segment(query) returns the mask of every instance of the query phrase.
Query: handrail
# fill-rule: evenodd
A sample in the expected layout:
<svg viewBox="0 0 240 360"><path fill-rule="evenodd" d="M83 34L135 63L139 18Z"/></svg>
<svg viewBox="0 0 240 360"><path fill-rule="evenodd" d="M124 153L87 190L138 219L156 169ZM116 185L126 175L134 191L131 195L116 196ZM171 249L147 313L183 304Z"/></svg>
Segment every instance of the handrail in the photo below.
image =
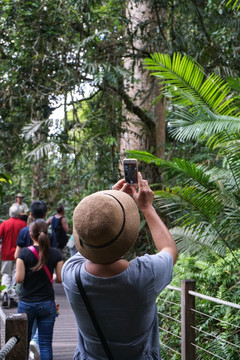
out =
<svg viewBox="0 0 240 360"><path fill-rule="evenodd" d="M199 298L200 298L217 303L221 305L224 305L229 306L233 308L240 309L240 304L237 304L232 302L226 301L216 298L206 295L190 290L189 289L188 294ZM169 285L165 288L167 288L170 290L181 292L181 288Z"/></svg>
<svg viewBox="0 0 240 360"><path fill-rule="evenodd" d="M238 304L227 301L226 301L216 298L202 294L189 290L189 294L194 296L197 297L210 301L223 305L229 306L238 309L240 309L240 305Z"/></svg>
<svg viewBox="0 0 240 360"><path fill-rule="evenodd" d="M181 360L195 360L196 358L195 349L212 355L219 359L223 359L224 354L213 354L209 349L196 344L196 333L201 334L206 337L210 337L216 342L220 342L232 347L239 354L240 345L231 339L222 338L220 333L209 332L201 327L195 325L195 313L212 318L217 321L239 328L237 325L228 323L220 319L213 317L195 309L195 299L198 298L223 306L227 306L233 309L240 310L240 305L233 302L223 300L199 293L195 291L195 282L192 280L182 280L181 284L181 288L169 285L165 288L180 293L180 304L176 304L172 298L170 299L159 296L157 300L164 300L164 303L181 306L181 319L177 322L182 325L180 329L181 337L181 343L177 345L181 347L181 353L179 353ZM170 335L174 338L178 337L175 332L169 330L169 328L159 327L165 333ZM164 314L163 310L158 309L158 313L162 316L172 321L176 322L175 317ZM167 346L168 350L175 352L177 350ZM166 346L162 342L161 340L161 345Z"/></svg>
<svg viewBox="0 0 240 360"><path fill-rule="evenodd" d="M3 360L20 340L20 337L16 335L12 337L11 337L3 347L0 351L0 360Z"/></svg>
<svg viewBox="0 0 240 360"><path fill-rule="evenodd" d="M181 288L172 286L170 285L167 286L168 289L181 292Z"/></svg>

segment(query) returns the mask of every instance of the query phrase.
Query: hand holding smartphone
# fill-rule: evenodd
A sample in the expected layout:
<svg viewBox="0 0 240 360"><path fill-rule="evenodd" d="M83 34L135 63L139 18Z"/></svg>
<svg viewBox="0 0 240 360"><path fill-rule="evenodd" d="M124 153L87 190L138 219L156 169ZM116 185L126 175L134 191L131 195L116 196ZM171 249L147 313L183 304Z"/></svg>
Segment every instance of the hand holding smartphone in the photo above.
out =
<svg viewBox="0 0 240 360"><path fill-rule="evenodd" d="M123 163L124 171L125 181L131 185L136 186L138 185L138 167L137 160L135 159L123 159Z"/></svg>

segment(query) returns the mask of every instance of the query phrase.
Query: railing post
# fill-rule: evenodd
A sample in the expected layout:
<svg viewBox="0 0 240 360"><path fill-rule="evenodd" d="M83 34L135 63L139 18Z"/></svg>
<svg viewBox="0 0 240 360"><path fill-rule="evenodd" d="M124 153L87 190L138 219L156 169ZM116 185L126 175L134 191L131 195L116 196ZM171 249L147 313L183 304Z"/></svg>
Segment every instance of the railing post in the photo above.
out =
<svg viewBox="0 0 240 360"><path fill-rule="evenodd" d="M8 360L27 360L27 343L28 325L27 316L24 312L20 314L11 314L6 318L5 335L5 342L6 342L13 336L19 336L20 340L19 341L9 353L6 357L5 359Z"/></svg>
<svg viewBox="0 0 240 360"><path fill-rule="evenodd" d="M189 290L195 291L195 282L192 280L182 280L181 285L181 354L182 352L181 360L195 360L195 346L191 345L195 343L195 331L193 327L195 327L195 312L191 310L195 308L195 297L188 294Z"/></svg>

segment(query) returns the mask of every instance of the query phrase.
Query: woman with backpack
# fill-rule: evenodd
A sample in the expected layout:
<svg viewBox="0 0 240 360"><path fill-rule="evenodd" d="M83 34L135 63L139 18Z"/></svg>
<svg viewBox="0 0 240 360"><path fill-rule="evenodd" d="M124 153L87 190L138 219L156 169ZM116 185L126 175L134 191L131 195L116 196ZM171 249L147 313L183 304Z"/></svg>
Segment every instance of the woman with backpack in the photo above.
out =
<svg viewBox="0 0 240 360"><path fill-rule="evenodd" d="M46 223L43 219L38 219L31 223L29 227L30 236L33 241L33 246L22 248L16 262L16 281L23 284L19 297L18 309L18 313L26 313L28 318L28 343L30 342L33 324L36 319L37 323L40 352L40 360L53 360L52 349L52 343L53 331L56 315L56 308L54 291L52 283L55 270L54 279L57 283L61 283L61 270L63 265L63 261L61 255L57 249L50 246L50 242L48 238L48 227Z"/></svg>
<svg viewBox="0 0 240 360"><path fill-rule="evenodd" d="M67 234L69 230L69 229L65 216L65 212L64 208L62 204L58 205L56 210L57 214L48 219L47 223L48 227L51 223L52 234L52 238L56 244L57 242L58 248L64 260L66 259L66 251L67 253L66 245L68 241L68 237Z"/></svg>

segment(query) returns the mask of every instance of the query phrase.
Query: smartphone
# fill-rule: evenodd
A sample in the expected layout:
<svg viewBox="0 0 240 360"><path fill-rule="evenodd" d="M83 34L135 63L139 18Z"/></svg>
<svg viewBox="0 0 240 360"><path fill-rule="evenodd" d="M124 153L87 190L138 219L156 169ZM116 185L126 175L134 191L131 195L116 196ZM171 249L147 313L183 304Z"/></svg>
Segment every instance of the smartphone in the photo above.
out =
<svg viewBox="0 0 240 360"><path fill-rule="evenodd" d="M137 185L138 183L138 169L137 160L135 159L123 159L123 163L125 180L128 183L132 185Z"/></svg>

